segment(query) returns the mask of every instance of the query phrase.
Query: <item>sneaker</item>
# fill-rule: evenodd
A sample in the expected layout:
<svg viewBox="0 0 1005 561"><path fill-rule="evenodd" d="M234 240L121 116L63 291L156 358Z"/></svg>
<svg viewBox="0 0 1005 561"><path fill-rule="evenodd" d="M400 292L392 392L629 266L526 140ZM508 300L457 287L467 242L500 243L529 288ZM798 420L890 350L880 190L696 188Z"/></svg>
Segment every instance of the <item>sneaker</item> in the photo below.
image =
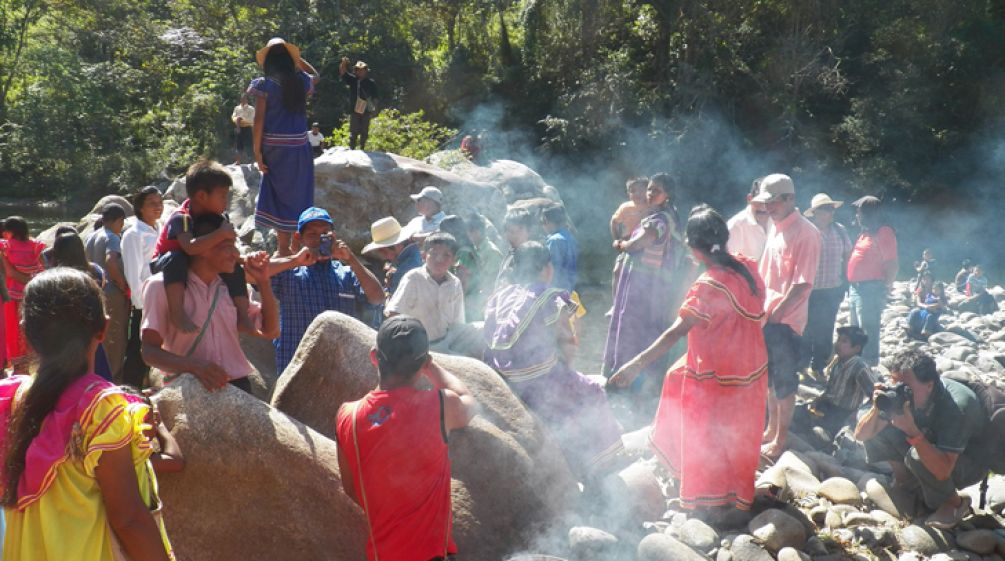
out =
<svg viewBox="0 0 1005 561"><path fill-rule="evenodd" d="M969 499L966 497L961 497L961 502L959 506L954 508L947 505L942 505L932 514L926 519L925 524L930 527L940 529L949 529L953 528L963 520L969 513L971 508Z"/></svg>

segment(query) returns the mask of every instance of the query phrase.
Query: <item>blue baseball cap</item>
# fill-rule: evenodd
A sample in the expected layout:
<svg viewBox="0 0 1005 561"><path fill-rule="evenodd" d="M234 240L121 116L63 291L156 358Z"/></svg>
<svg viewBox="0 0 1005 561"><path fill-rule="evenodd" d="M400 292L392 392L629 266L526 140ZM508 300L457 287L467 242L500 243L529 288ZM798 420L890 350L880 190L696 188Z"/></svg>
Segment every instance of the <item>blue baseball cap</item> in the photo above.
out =
<svg viewBox="0 0 1005 561"><path fill-rule="evenodd" d="M298 221L298 232L302 232L305 225L310 222L317 221L322 221L334 226L333 220L332 219L327 211L321 208L315 207L309 207L302 212Z"/></svg>

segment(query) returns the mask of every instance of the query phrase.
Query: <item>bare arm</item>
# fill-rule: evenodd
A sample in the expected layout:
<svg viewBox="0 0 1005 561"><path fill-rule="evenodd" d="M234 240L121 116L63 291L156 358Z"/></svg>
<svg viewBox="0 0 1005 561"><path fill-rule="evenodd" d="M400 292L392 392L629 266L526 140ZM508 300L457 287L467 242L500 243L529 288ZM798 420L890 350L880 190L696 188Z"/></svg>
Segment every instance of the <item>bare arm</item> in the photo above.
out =
<svg viewBox="0 0 1005 561"><path fill-rule="evenodd" d="M353 478L353 473L345 456L344 447L337 445L337 455L342 487L346 495L361 507L363 506L361 501L357 496Z"/></svg>
<svg viewBox="0 0 1005 561"><path fill-rule="evenodd" d="M157 423L156 435L161 447L161 452L153 454L150 459L153 467L156 473L174 473L182 471L185 465L185 460L180 448L173 436L162 423Z"/></svg>
<svg viewBox="0 0 1005 561"><path fill-rule="evenodd" d="M104 265L108 280L112 282L116 286L124 293L128 292L129 288L122 270L119 264L119 261L106 254Z"/></svg>
<svg viewBox="0 0 1005 561"><path fill-rule="evenodd" d="M792 285L780 301L770 313L768 320L769 323L776 323L778 319L783 317L793 308L799 305L799 302L812 291L812 285L806 283Z"/></svg>
<svg viewBox="0 0 1005 561"><path fill-rule="evenodd" d="M384 303L386 299L386 295L380 282L371 270L365 267L355 254L353 253L345 242L338 240L332 252L332 258L340 260L347 264L356 276L369 304L375 305Z"/></svg>
<svg viewBox="0 0 1005 561"><path fill-rule="evenodd" d="M690 315L678 317L672 325L655 341L644 351L624 365L609 379L608 384L618 387L626 387L632 383L645 367L664 355L697 324L698 320Z"/></svg>
<svg viewBox="0 0 1005 561"><path fill-rule="evenodd" d="M157 524L141 497L130 447L126 446L102 453L95 474L106 510L109 525L122 544L130 558L136 561L169 561Z"/></svg>
<svg viewBox="0 0 1005 561"><path fill-rule="evenodd" d="M643 249L652 245L657 240L658 234L655 229L646 228L638 234L626 241L615 242L615 247L620 249L621 251L631 253Z"/></svg>
<svg viewBox="0 0 1005 561"><path fill-rule="evenodd" d="M278 302L273 292L268 273L269 269L269 258L267 252L259 252L245 257L245 271L258 288L261 300L262 320L261 329L251 333L254 337L271 340L276 338L280 335L279 324L279 309Z"/></svg>
<svg viewBox="0 0 1005 561"><path fill-rule="evenodd" d="M302 58L300 58L298 62L298 67L302 70L307 73L311 76L313 82L315 83L319 80L320 76L316 69L312 66L309 62Z"/></svg>
<svg viewBox="0 0 1005 561"><path fill-rule="evenodd" d="M463 383L454 375L439 366L430 358L421 371L435 388L444 390L444 422L448 431L465 427L477 412L477 402Z"/></svg>
<svg viewBox="0 0 1005 561"><path fill-rule="evenodd" d="M858 423L855 428L854 437L857 441L863 442L873 438L890 423L880 417L877 408L873 405L866 413Z"/></svg>

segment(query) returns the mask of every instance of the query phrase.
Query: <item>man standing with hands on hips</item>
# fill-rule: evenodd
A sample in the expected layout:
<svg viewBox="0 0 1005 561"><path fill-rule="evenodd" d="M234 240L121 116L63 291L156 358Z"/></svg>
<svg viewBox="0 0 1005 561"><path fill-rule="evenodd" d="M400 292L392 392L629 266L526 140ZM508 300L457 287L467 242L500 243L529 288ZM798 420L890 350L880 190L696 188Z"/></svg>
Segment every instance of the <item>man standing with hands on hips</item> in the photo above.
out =
<svg viewBox="0 0 1005 561"><path fill-rule="evenodd" d="M349 74L348 70L350 61L348 57L342 57L339 71L341 79L350 87L350 138L349 145L350 149L356 149L358 140L360 150L364 150L368 137L370 121L377 111L376 103L378 95L377 87L374 81L368 77L369 71L368 65L362 61L357 61L353 68L353 72Z"/></svg>

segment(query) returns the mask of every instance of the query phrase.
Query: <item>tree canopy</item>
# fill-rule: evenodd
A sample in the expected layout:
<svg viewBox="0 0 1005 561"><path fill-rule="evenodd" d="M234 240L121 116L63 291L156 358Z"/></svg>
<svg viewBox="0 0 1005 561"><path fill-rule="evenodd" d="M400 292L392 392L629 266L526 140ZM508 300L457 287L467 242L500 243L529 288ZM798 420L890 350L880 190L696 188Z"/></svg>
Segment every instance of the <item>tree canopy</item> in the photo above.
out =
<svg viewBox="0 0 1005 561"><path fill-rule="evenodd" d="M323 75L308 113L327 133L342 126L349 103L338 76L341 56L368 61L382 89L382 106L401 111L388 117L388 131L399 117L429 121L430 139L400 136L417 145L410 153L419 157L441 145L445 126L468 134L482 131L496 155L527 159L554 170L570 170L602 165L612 178L669 169L687 177L686 184L698 190L742 189L755 176L780 169L813 186L839 185L847 193L871 192L902 198L961 192L991 193L1001 166L1002 59L1005 55L1005 0L917 1L841 0L380 0L0 0L0 195L87 200L104 193L131 189L183 168L200 154L229 159L231 109L257 70L252 53L274 35L295 43Z"/></svg>

